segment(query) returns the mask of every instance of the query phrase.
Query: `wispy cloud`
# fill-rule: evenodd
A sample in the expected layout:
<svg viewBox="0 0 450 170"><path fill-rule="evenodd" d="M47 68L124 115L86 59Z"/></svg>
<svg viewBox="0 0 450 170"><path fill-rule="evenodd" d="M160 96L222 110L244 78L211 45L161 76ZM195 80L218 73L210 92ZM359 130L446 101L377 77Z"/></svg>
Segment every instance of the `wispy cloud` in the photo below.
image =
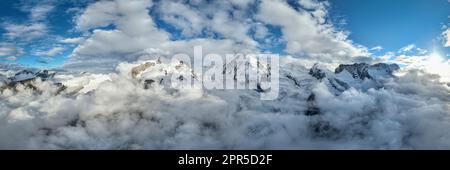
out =
<svg viewBox="0 0 450 170"><path fill-rule="evenodd" d="M410 44L406 46L401 48L398 52L398 53L402 53L409 52L415 49L416 47L416 45L414 44Z"/></svg>
<svg viewBox="0 0 450 170"><path fill-rule="evenodd" d="M43 23L22 24L16 24L6 23L8 24L4 24L4 28L7 32L4 35L8 37L10 39L16 41L31 41L44 36L47 34L47 25Z"/></svg>
<svg viewBox="0 0 450 170"><path fill-rule="evenodd" d="M37 51L35 54L35 55L40 56L52 57L62 54L62 53L65 49L62 47L54 47L52 48L47 51Z"/></svg>
<svg viewBox="0 0 450 170"><path fill-rule="evenodd" d="M373 47L369 50L372 51L379 51L383 49L383 47L381 46L377 46Z"/></svg>
<svg viewBox="0 0 450 170"><path fill-rule="evenodd" d="M16 46L16 45L8 43L0 43L0 57L5 57L5 59L10 60L14 60L17 58L15 57L21 56L24 52L25 51L21 48Z"/></svg>

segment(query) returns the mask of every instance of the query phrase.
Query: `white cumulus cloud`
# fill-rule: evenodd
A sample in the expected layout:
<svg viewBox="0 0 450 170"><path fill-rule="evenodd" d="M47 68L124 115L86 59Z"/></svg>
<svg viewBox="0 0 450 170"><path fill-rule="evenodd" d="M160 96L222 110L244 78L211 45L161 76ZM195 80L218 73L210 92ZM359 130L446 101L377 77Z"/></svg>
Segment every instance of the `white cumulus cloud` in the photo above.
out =
<svg viewBox="0 0 450 170"><path fill-rule="evenodd" d="M325 17L328 12L327 9L327 3L323 2L303 1L299 4L307 4L307 7L311 8L314 12L309 12L305 10L297 10L293 8L284 1L267 0L262 2L259 8L258 19L268 24L277 25L282 27L283 37L287 42L287 46L286 51L292 54L312 56L319 60L328 61L348 60L352 57L367 56L367 49L361 47L352 43L347 37L345 32L336 31L331 24L325 23Z"/></svg>

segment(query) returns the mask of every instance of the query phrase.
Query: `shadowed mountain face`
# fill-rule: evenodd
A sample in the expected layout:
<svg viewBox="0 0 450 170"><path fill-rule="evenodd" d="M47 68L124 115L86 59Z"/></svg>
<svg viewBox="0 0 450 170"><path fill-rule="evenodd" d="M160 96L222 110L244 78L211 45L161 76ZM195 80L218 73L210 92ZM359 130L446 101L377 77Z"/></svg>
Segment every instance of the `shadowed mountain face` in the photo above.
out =
<svg viewBox="0 0 450 170"><path fill-rule="evenodd" d="M47 70L43 70L36 72L31 71L27 70L22 70L14 75L14 76L7 79L12 82L17 82L33 80L39 78L43 80L47 80L51 79L55 76L56 72L51 72Z"/></svg>
<svg viewBox="0 0 450 170"><path fill-rule="evenodd" d="M281 104L284 103L291 103L297 99L307 107L294 111L297 113L309 116L320 114L320 109L316 106L315 95L312 90L317 83L324 83L330 92L335 95L339 95L350 88L354 88L358 90L364 91L370 88L383 88L382 79L390 78L394 78L393 72L400 68L394 64L386 64L382 63L371 65L363 63L347 64L340 65L332 72L318 64L314 64L309 70L296 63L290 63L283 66L280 71L280 96L276 101L265 102L259 101L259 94L267 92L258 84L256 89L252 90L203 90L208 94L220 97L224 100L233 100L237 97L241 99L246 98L246 102L238 104L238 108L251 108L257 110L267 109L266 106L260 107L269 103L276 104L269 109L276 112L282 110L292 110L292 106ZM61 79L55 78L56 72L52 72L45 70L38 71L22 70L12 76L3 79L2 91L6 89L13 89L17 92L17 86L23 86L39 92L50 89L40 89L36 84L42 81L47 81L52 83L56 86L50 87L57 89L57 95L62 95L75 96L93 93L106 81L112 80L106 76L90 76L86 73L81 74L76 77L65 78ZM132 77L127 77L140 84L137 88L150 89L162 89L166 91L178 91L171 88L171 83L181 83L192 78L194 82L199 80L198 73L196 73L187 65L182 62L175 64L169 64L163 63L159 59L133 65L129 70L125 70ZM257 62L252 63L250 62L234 61L224 66L223 77L232 77L232 81L239 83L248 83L248 81L240 82L236 79L236 71L238 67L245 66L246 69L258 69L265 74L261 77L269 76L271 74L268 66L263 65ZM180 75L177 79L172 79L172 75L176 73ZM260 103L255 107L251 106L251 102ZM75 79L86 79L82 82Z"/></svg>
<svg viewBox="0 0 450 170"><path fill-rule="evenodd" d="M104 74L57 74L47 71L20 71L5 77L3 87L16 83L12 88L2 88L0 95L0 148L103 149L262 149L273 148L277 149L334 148L338 149L359 148L383 148L388 149L411 148L450 148L450 133L441 130L450 128L447 122L450 99L450 89L418 72L413 72L397 77L392 74L399 68L395 65L381 64L368 65L363 63L338 66L333 72L319 64L307 69L300 62L281 59L281 66L279 72L279 95L277 99L268 101L260 100L260 94L268 92L263 88L236 90L178 89L171 88L171 83L179 83L190 80L197 81L203 76L182 62L176 63L165 62L158 59L132 63L123 63L118 66L116 73ZM225 64L223 75L233 81L239 81L234 71L241 65L249 69L260 68L263 76L272 75L271 68L252 60ZM428 141L434 137L437 141ZM180 76L172 78L175 73Z"/></svg>
<svg viewBox="0 0 450 170"><path fill-rule="evenodd" d="M362 79L374 79L374 77L383 76L392 76L393 72L400 69L398 65L394 64L390 64L380 63L372 65L371 65L364 63L357 63L350 65L342 64L337 67L334 74L338 74L344 71L346 71L350 74L351 74L353 78Z"/></svg>

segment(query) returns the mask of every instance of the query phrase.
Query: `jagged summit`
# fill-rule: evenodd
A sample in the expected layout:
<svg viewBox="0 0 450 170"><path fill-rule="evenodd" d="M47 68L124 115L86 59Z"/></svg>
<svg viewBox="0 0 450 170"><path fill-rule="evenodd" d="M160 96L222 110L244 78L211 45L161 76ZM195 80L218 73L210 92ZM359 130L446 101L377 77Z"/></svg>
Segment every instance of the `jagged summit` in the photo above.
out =
<svg viewBox="0 0 450 170"><path fill-rule="evenodd" d="M37 78L41 78L43 80L47 80L52 78L55 76L56 72L53 72L46 70L37 71L37 72L29 70L23 70L18 72L11 77L8 77L8 80L12 82L18 82L32 80Z"/></svg>
<svg viewBox="0 0 450 170"><path fill-rule="evenodd" d="M375 79L373 78L380 75L378 74L391 76L394 71L399 69L399 66L396 64L392 64L380 63L372 65L371 65L364 63L356 63L354 64L342 64L338 66L335 70L335 74L338 74L344 71L346 71L351 74L352 77L356 79Z"/></svg>
<svg viewBox="0 0 450 170"><path fill-rule="evenodd" d="M394 77L393 72L399 69L399 66L395 64L378 63L378 64L371 65L364 63L356 63L354 64L342 64L337 67L333 73L325 68L321 68L320 64L316 64L310 69L309 74L319 80L323 80L328 87L337 95L348 89L353 87L353 88L365 91L371 88L383 88L383 79L390 78Z"/></svg>

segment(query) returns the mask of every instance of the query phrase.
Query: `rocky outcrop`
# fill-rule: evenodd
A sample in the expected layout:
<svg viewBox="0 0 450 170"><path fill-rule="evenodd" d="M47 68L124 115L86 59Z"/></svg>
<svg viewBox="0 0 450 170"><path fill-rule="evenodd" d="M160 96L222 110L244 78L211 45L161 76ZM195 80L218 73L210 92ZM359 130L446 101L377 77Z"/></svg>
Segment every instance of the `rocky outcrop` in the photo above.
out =
<svg viewBox="0 0 450 170"><path fill-rule="evenodd" d="M39 90L35 83L36 79L40 79L41 81L45 81L52 80L56 74L56 72L52 72L47 70L43 70L36 72L28 70L23 70L18 72L11 77L9 77L1 84L4 84L0 87L0 91L2 91L6 89L14 90L15 91L18 85L22 85L26 88L27 88L40 92L40 88ZM58 88L58 93L64 90L65 88L62 84L58 83L54 83L59 89Z"/></svg>
<svg viewBox="0 0 450 170"><path fill-rule="evenodd" d="M362 80L368 78L368 79L372 79L372 77L368 72L370 65L365 63L356 63L351 65L343 64L339 65L335 70L335 74L338 74L344 71L346 71L351 74L353 78Z"/></svg>
<svg viewBox="0 0 450 170"><path fill-rule="evenodd" d="M364 91L371 88L382 88L383 86L382 79L396 77L392 74L399 69L399 66L395 64L390 64L380 63L371 65L364 63L356 63L354 64L342 64L337 67L334 72L329 71L324 68L320 68L320 64L316 64L310 69L309 74L313 77L319 80L324 81L331 91L332 91L337 95L352 87L356 89Z"/></svg>
<svg viewBox="0 0 450 170"><path fill-rule="evenodd" d="M145 63L140 65L133 68L132 67L131 73L133 78L135 78L144 71L149 68L156 65L155 64L154 62L147 62Z"/></svg>

